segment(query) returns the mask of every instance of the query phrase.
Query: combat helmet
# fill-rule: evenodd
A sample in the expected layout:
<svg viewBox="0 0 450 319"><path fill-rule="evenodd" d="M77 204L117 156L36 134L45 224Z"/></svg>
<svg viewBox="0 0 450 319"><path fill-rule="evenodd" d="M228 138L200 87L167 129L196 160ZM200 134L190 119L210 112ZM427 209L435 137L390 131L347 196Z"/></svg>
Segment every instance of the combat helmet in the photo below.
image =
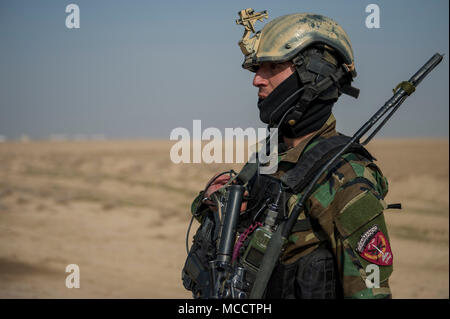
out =
<svg viewBox="0 0 450 319"><path fill-rule="evenodd" d="M303 93L293 112L291 106L289 110L290 114L287 120L295 125L311 103L317 99L326 100L335 102L341 93L347 94L353 97L358 97L359 90L349 85L356 75L352 45L347 34L340 25L331 19L322 15L309 13L300 13L284 15L276 18L265 25L261 31L256 31L254 25L257 20L261 21L268 16L267 11L257 12L250 8L238 12L240 19L236 20L236 24L242 24L245 28L245 32L239 43L240 48L244 56L243 68L255 73L260 64L264 62L280 63L290 61L294 64L302 87ZM284 115L288 109L286 105L284 109L277 108L278 115ZM251 32L255 34L251 37ZM276 117L280 120L280 116Z"/></svg>
<svg viewBox="0 0 450 319"><path fill-rule="evenodd" d="M341 26L331 19L322 15L306 13L301 13L297 14L291 14L278 17L266 24L262 30L257 32L252 39L251 43L247 40L240 41L240 46L245 56L243 67L251 71L255 71L253 68L263 62L275 62L279 63L291 60L302 50L314 44L323 44L328 46L331 51L335 51L342 59L345 64L350 65L354 64L353 50L348 36ZM250 13L255 13L250 8ZM248 9L242 11L248 11Z"/></svg>

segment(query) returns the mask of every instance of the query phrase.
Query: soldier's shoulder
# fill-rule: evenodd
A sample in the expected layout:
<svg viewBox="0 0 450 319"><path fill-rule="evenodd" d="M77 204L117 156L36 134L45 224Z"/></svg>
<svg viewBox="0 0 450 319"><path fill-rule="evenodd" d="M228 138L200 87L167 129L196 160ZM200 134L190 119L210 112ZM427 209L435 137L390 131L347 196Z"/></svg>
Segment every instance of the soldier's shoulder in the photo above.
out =
<svg viewBox="0 0 450 319"><path fill-rule="evenodd" d="M365 192L370 192L376 197L381 200L385 197L388 191L388 182L378 166L370 159L368 159L356 153L348 153L341 156L337 164L326 172L319 181L311 197L313 204L317 204L324 208L328 208L333 202L335 209L342 208L336 206L343 206L357 196Z"/></svg>
<svg viewBox="0 0 450 319"><path fill-rule="evenodd" d="M369 298L371 294L375 297L385 297L390 295L387 281L393 270L392 253L389 243L389 237L383 213L386 207L384 200L387 190L387 181L378 167L370 160L355 153L350 153L342 156L337 166L330 170L311 197L310 202L311 208L310 212L313 217L317 218L330 239L336 238L335 245L338 245L337 238L341 239L343 248L347 256L343 265L346 289L346 294L362 298ZM364 284L366 277L365 269L371 262L380 266L380 281L382 289L364 289L362 294L359 290ZM381 249L381 253L369 251L367 240L370 236L386 244ZM350 289L353 283L359 284Z"/></svg>
<svg viewBox="0 0 450 319"><path fill-rule="evenodd" d="M342 187L342 190L351 185L357 183L362 183L368 186L362 191L369 190L374 191L378 198L384 198L388 191L388 181L377 164L373 160L356 153L350 153L342 155L340 163L332 173L343 177L344 179Z"/></svg>

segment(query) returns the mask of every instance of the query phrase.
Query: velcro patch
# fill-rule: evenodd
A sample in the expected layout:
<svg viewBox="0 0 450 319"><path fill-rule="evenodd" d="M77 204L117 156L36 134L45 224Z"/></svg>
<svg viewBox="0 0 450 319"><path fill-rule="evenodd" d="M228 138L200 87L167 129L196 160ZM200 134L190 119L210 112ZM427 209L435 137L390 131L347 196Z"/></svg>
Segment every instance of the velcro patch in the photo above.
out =
<svg viewBox="0 0 450 319"><path fill-rule="evenodd" d="M378 199L370 192L366 191L357 195L345 205L340 214L336 216L336 224L342 236L346 237L352 234L370 221L373 220L382 213L383 207Z"/></svg>

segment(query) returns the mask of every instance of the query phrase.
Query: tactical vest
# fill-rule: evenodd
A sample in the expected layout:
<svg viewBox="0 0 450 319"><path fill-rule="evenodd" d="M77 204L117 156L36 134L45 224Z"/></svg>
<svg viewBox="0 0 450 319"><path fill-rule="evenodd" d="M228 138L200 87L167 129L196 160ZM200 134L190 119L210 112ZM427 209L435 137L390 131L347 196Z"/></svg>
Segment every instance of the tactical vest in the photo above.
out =
<svg viewBox="0 0 450 319"><path fill-rule="evenodd" d="M280 208L276 217L276 223L280 223L288 217L287 202L291 195L300 193L307 187L309 182L319 171L351 138L343 135L338 135L328 138L317 138L309 143L318 142L310 149L306 149L297 162L279 178L268 175L258 174L258 167L256 163L247 163L236 177L240 183L247 185L250 194L245 212L240 217L236 232L242 233L251 225L265 220L267 208L279 195L280 185L283 185L283 191L279 198ZM194 217L198 217L201 224L194 238L194 243L190 250L184 267L182 271L182 277L185 288L192 291L194 298L209 298L210 284L208 262L215 259L215 255L218 232L218 217L203 205L197 205L193 211ZM328 238L321 229L319 223L305 213L306 218L297 221L291 232L298 232L312 230L323 244L311 254L307 255L308 260L302 260L287 267L280 263L276 267L268 284L265 297L270 298L294 298L294 278L298 267L308 267L311 260L326 260L327 253L331 260L331 265L328 261L323 267L325 271L333 271L332 258L331 253L324 248ZM375 160L361 144L353 143L344 154L351 153L371 161ZM244 282L238 283L247 294L251 290L255 277L255 272L245 271ZM327 290L317 292L311 291L305 295L321 298L329 298L335 296L332 287L325 287ZM245 255L251 265L257 267L262 260L263 255L257 252ZM257 230L243 243L236 263L242 265L243 253ZM343 161L340 157L328 170L328 175L342 166ZM329 278L336 277L337 272Z"/></svg>
<svg viewBox="0 0 450 319"><path fill-rule="evenodd" d="M246 183L250 193L246 212L240 219L237 231L242 234L248 227L256 222L262 223L265 218L264 213L268 206L276 199L282 184L284 188L280 200L280 208L277 218L277 224L288 218L287 202L292 195L300 193L307 187L309 183L320 170L351 138L344 135L338 135L328 138L317 138L309 143L318 142L311 149L304 152L296 163L279 178L268 175L258 174L256 164L247 164L239 174L238 178L241 182ZM266 297L273 298L293 297L294 278L298 265L291 265L287 267L280 264L274 271L266 292ZM305 212L306 218L297 221L292 230L293 233L311 230L321 242L317 253L322 255L326 254L325 249L328 238L316 220L312 218ZM344 154L351 153L371 161L375 160L371 154L359 143L353 143ZM255 272L247 271L245 280L247 289L251 289L255 276ZM342 165L343 161L340 157L328 170L328 176ZM262 261L263 255L253 254L251 262L255 265ZM317 296L327 298L334 293L331 289ZM251 239L251 235L241 249L240 259ZM333 271L329 261L325 266L327 272ZM337 270L331 275L326 275L337 278ZM331 251L328 258L332 262ZM247 260L244 264L248 265Z"/></svg>
<svg viewBox="0 0 450 319"><path fill-rule="evenodd" d="M313 148L301 155L295 166L288 170L281 178L277 178L270 175L258 174L257 165L248 163L239 174L237 178L243 183L248 183L248 188L250 193L246 213L241 218L238 231L249 226L249 222L256 220L257 221L263 218L262 207L273 201L278 192L280 183L288 187L283 193L281 209L279 220L287 219L287 202L291 195L301 193L306 187L310 181L318 172L344 145L348 143L351 138L344 135L340 134L327 138L316 138L309 143L318 142ZM344 154L352 153L371 161L375 159L360 143L353 143ZM310 221L296 224L292 232L311 229ZM328 175L341 166L341 160L337 160L328 171Z"/></svg>

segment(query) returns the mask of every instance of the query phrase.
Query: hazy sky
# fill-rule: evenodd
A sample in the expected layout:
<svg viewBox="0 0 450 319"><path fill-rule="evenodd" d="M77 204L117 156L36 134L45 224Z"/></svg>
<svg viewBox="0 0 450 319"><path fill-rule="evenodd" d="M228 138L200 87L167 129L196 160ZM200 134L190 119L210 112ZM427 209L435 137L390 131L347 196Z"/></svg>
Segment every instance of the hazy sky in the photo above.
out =
<svg viewBox="0 0 450 319"><path fill-rule="evenodd" d="M270 19L288 13L313 12L331 17L345 29L352 41L358 76L353 84L362 90L358 100L343 96L334 108L340 131L351 134L390 97L394 86L401 81L406 80L436 52L445 54L444 60L404 104L382 132L381 136L410 137L432 136L449 137L449 63L449 2L445 0L349 1L324 0L304 1L198 1L77 0L69 1L4 1L0 1L0 134L11 140L25 133L33 138L45 138L52 134L87 135L101 134L109 138L168 138L172 129L182 126L192 131L192 120L201 119L203 128L216 127L222 130L226 127L265 127L260 121L256 104L258 90L251 85L253 74L241 68L243 57L237 45L244 29L234 23L239 10L250 7L258 11L267 9ZM380 6L381 27L377 29L365 28L366 6L374 2ZM67 29L65 7L73 2L80 7L81 29Z"/></svg>

